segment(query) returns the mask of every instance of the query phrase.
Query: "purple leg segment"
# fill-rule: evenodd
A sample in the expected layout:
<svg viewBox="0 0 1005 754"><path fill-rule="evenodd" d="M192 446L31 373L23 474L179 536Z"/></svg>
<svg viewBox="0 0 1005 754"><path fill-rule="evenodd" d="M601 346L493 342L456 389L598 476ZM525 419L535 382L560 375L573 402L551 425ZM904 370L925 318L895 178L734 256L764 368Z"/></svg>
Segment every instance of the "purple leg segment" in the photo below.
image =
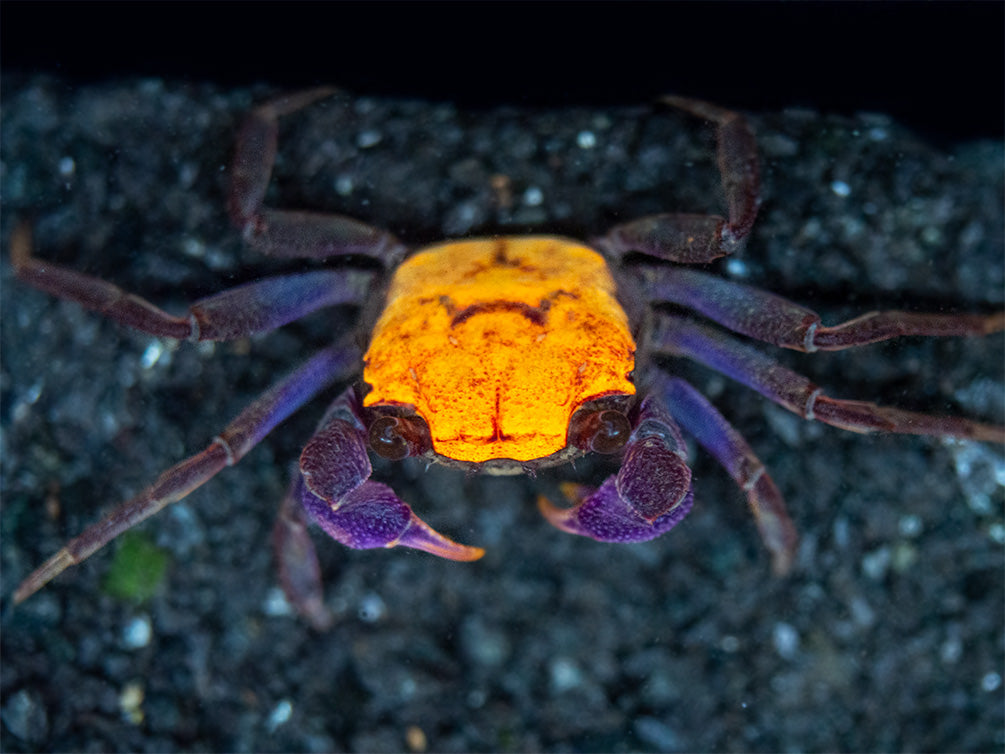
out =
<svg viewBox="0 0 1005 754"><path fill-rule="evenodd" d="M691 473L686 464L686 451L680 431L659 398L650 397L643 400L634 423L634 429L626 447L621 469L595 490L577 485L565 485L562 490L574 504L572 508L558 508L542 496L537 501L542 514L557 528L605 542L636 542L650 540L668 531L686 516L692 506Z"/></svg>
<svg viewBox="0 0 1005 754"><path fill-rule="evenodd" d="M359 305L365 301L372 277L371 273L354 270L323 270L275 277L236 287L201 300L192 305L190 318L194 331L191 336L193 340L230 340L275 329L323 308L346 304Z"/></svg>
<svg viewBox="0 0 1005 754"><path fill-rule="evenodd" d="M333 347L320 352L252 403L211 442L207 448L164 472L153 484L138 495L122 504L100 522L86 529L22 582L13 595L15 603L21 602L68 567L79 563L116 537L172 503L183 498L210 479L227 466L234 465L272 429L320 391L355 367L360 355L351 348Z"/></svg>
<svg viewBox="0 0 1005 754"><path fill-rule="evenodd" d="M823 394L821 389L806 378L784 367L756 349L721 332L678 317L663 316L652 336L655 351L690 358L742 383L789 410L807 419L815 419L850 431L869 432L880 431L911 434L955 437L980 441L1005 443L1005 428L956 417L943 417L880 406L869 402L834 399Z"/></svg>
<svg viewBox="0 0 1005 754"><path fill-rule="evenodd" d="M683 379L659 377L656 389L686 433L690 435L721 464L745 493L763 541L771 553L775 572L780 575L787 573L791 568L797 545L797 534L779 491L763 465L743 438L707 400Z"/></svg>
<svg viewBox="0 0 1005 754"><path fill-rule="evenodd" d="M616 258L633 251L680 263L704 263L733 252L751 231L759 205L760 180L755 138L746 120L741 114L690 98L669 96L662 98L663 102L715 123L717 134L717 160L728 209L728 217L674 213L653 215L616 226L605 236L592 242Z"/></svg>
<svg viewBox="0 0 1005 754"><path fill-rule="evenodd" d="M308 530L308 516L301 502L303 481L297 472L280 507L280 512L273 528L272 539L281 585L288 600L302 616L306 618L314 629L322 632L327 630L333 625L333 616L324 604L321 572L315 548Z"/></svg>
<svg viewBox="0 0 1005 754"><path fill-rule="evenodd" d="M300 464L303 485L300 489L300 499L310 516L331 536L341 543L356 549L402 546L418 549L449 559L467 561L478 559L485 553L482 549L459 544L439 534L424 522L385 485L370 481L371 465L367 454L366 429L355 390L351 387L337 399L322 422L321 427L302 452Z"/></svg>
<svg viewBox="0 0 1005 754"><path fill-rule="evenodd" d="M279 118L335 93L332 87L322 87L274 99L254 109L243 125L238 136L232 169L229 208L232 221L241 228L248 242L264 253L276 257L322 259L337 255L360 254L380 260L389 268L404 256L406 249L393 235L349 217L340 215L270 209L263 205L277 151Z"/></svg>
<svg viewBox="0 0 1005 754"><path fill-rule="evenodd" d="M332 87L318 87L278 97L255 108L244 121L239 132L230 174L231 190L228 210L236 224L241 225L253 217L261 207L269 184L278 146L278 119L303 108L318 100L332 96L338 91Z"/></svg>
<svg viewBox="0 0 1005 754"><path fill-rule="evenodd" d="M679 268L670 269L644 270L644 283L649 301L674 303L690 308L735 332L776 345L800 351L838 350L903 336L948 336L985 335L1005 329L1005 312L986 315L950 315L887 311L872 312L832 327L823 326L819 314L775 294L698 271Z"/></svg>
<svg viewBox="0 0 1005 754"><path fill-rule="evenodd" d="M30 227L22 222L15 230L11 239L11 255L17 277L34 287L61 298L74 301L119 323L157 336L191 340L231 340L274 329L322 308L343 304L361 304L366 298L372 273L355 270L326 270L269 278L233 288L203 299L192 305L188 316L171 315L143 299L101 279L32 257Z"/></svg>

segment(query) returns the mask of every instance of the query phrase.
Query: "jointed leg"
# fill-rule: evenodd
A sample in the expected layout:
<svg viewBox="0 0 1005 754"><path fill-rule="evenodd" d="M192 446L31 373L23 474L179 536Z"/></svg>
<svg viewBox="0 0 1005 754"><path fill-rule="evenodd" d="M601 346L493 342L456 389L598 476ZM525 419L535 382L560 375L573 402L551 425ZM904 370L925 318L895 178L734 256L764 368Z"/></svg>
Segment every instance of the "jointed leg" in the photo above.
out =
<svg viewBox="0 0 1005 754"><path fill-rule="evenodd" d="M269 278L233 288L203 299L192 305L188 316L173 316L143 299L101 279L33 257L30 226L21 222L11 236L11 256L16 275L24 282L57 297L74 301L119 323L158 336L192 340L230 340L274 329L322 308L342 304L361 304L366 298L372 273L354 270L324 270Z"/></svg>
<svg viewBox="0 0 1005 754"><path fill-rule="evenodd" d="M947 436L989 442L1005 443L1005 428L957 417L943 417L879 406L870 402L835 399L825 395L819 387L800 375L782 366L758 350L723 333L678 317L666 316L660 319L652 337L654 351L688 357L746 385L798 415L857 432L877 431L936 436Z"/></svg>
<svg viewBox="0 0 1005 754"><path fill-rule="evenodd" d="M354 219L342 215L270 209L263 205L277 151L279 118L335 93L332 87L323 87L275 99L259 106L251 112L239 132L231 174L229 210L232 219L252 245L264 253L277 257L322 259L336 255L359 254L378 259L390 267L404 255L406 249L393 235Z"/></svg>
<svg viewBox="0 0 1005 754"><path fill-rule="evenodd" d="M648 300L680 304L696 311L733 331L776 345L800 351L838 350L903 336L954 336L991 334L1005 329L1005 312L983 315L969 314L951 315L888 311L871 312L832 327L823 326L819 314L775 294L690 269L676 268L643 271Z"/></svg>
<svg viewBox="0 0 1005 754"><path fill-rule="evenodd" d="M763 465L740 434L735 430L704 396L682 379L660 377L655 388L686 433L692 435L704 449L716 458L746 494L762 539L772 555L774 571L780 575L787 573L791 567L797 544L797 535L780 493Z"/></svg>
<svg viewBox="0 0 1005 754"><path fill-rule="evenodd" d="M118 536L168 505L183 498L214 476L226 466L234 465L272 429L315 395L354 367L359 357L354 348L332 347L320 352L252 403L203 450L164 472L153 484L138 495L122 504L100 522L88 528L22 582L13 595L15 603L23 601L68 567L79 563Z"/></svg>
<svg viewBox="0 0 1005 754"><path fill-rule="evenodd" d="M315 630L326 631L332 626L333 616L324 604L321 572L315 548L307 528L308 516L301 502L304 481L296 468L290 487L283 500L273 530L272 539L281 585L287 599L300 615L307 619Z"/></svg>
<svg viewBox="0 0 1005 754"><path fill-rule="evenodd" d="M741 114L690 98L669 96L662 98L663 102L715 123L717 134L717 161L727 204L728 216L669 213L650 216L616 226L605 236L594 241L595 245L609 252L616 258L633 251L680 263L704 263L733 252L751 231L759 205L760 181L755 137L746 120Z"/></svg>

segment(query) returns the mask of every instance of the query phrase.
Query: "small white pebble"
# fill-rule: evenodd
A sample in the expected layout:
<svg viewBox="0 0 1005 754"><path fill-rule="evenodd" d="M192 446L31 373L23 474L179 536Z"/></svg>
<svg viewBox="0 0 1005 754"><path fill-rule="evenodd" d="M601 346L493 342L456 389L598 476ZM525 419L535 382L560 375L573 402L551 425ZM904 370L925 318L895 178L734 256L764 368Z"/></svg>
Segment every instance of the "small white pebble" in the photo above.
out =
<svg viewBox="0 0 1005 754"><path fill-rule="evenodd" d="M885 546L880 547L862 557L862 569L866 576L875 581L881 580L885 577L889 569L892 558L892 554L889 547Z"/></svg>
<svg viewBox="0 0 1005 754"><path fill-rule="evenodd" d="M837 517L833 524L833 538L838 548L845 549L849 546L851 534L851 528L847 519L842 517Z"/></svg>
<svg viewBox="0 0 1005 754"><path fill-rule="evenodd" d="M378 131L371 129L362 131L358 134L356 142L359 148L364 149L372 147L378 144L382 140L382 136Z"/></svg>
<svg viewBox="0 0 1005 754"><path fill-rule="evenodd" d="M940 658L944 664L953 664L959 661L963 653L963 647L962 642L959 637L954 635L946 639L940 647Z"/></svg>
<svg viewBox="0 0 1005 754"><path fill-rule="evenodd" d="M523 195L523 201L526 206L538 206L542 204L543 200L543 193L538 187L531 187L527 188Z"/></svg>
<svg viewBox="0 0 1005 754"><path fill-rule="evenodd" d="M269 733L275 732L279 727L288 722L291 717L293 708L290 701L284 699L277 703L271 712L266 722L266 726Z"/></svg>
<svg viewBox="0 0 1005 754"><path fill-rule="evenodd" d="M587 130L578 132L576 140L578 146L583 149L590 149L596 146L597 141L594 132Z"/></svg>
<svg viewBox="0 0 1005 754"><path fill-rule="evenodd" d="M345 175L341 175L336 178L334 185L336 191L341 196L348 196L354 191L354 182L351 176Z"/></svg>
<svg viewBox="0 0 1005 754"><path fill-rule="evenodd" d="M163 344L158 340L153 340L145 350L141 358L141 365L143 369L151 369L160 359L164 352Z"/></svg>
<svg viewBox="0 0 1005 754"><path fill-rule="evenodd" d="M37 402L42 393L43 387L43 381L37 381L33 383L25 394L24 401L29 404L33 404Z"/></svg>
<svg viewBox="0 0 1005 754"><path fill-rule="evenodd" d="M270 617L279 617L292 615L293 611L292 607L279 587L272 587L266 594L263 606L263 612Z"/></svg>
<svg viewBox="0 0 1005 754"><path fill-rule="evenodd" d="M855 624L862 628L868 628L875 624L875 612L864 598L858 597L854 597L848 605L850 614Z"/></svg>
<svg viewBox="0 0 1005 754"><path fill-rule="evenodd" d="M372 591L363 596L360 602L358 610L358 615L361 620L367 623L374 623L382 619L386 613L386 605L380 596Z"/></svg>
<svg viewBox="0 0 1005 754"><path fill-rule="evenodd" d="M918 536L922 531L922 521L920 517L914 514L908 514L901 517L898 523L898 528L901 535L913 538Z"/></svg>
<svg viewBox="0 0 1005 754"><path fill-rule="evenodd" d="M122 690L119 696L119 702L120 710L125 720L135 725L141 724L144 719L144 713L142 707L145 695L143 686L138 682L132 682L127 684Z"/></svg>
<svg viewBox="0 0 1005 754"><path fill-rule="evenodd" d="M774 645L779 655L785 659L792 659L798 651L800 642L798 633L793 626L785 622L779 622L774 627L772 636Z"/></svg>
<svg viewBox="0 0 1005 754"><path fill-rule="evenodd" d="M75 172L75 162L73 158L68 156L65 156L58 161L58 169L61 176L65 179L71 178Z"/></svg>
<svg viewBox="0 0 1005 754"><path fill-rule="evenodd" d="M549 666L551 686L554 693L561 693L570 690L580 685L582 678L582 674L575 662L568 658L564 657L557 657L552 660Z"/></svg>
<svg viewBox="0 0 1005 754"><path fill-rule="evenodd" d="M405 677L399 684L399 696L406 699L413 697L418 687L418 685L414 678L410 677Z"/></svg>
<svg viewBox="0 0 1005 754"><path fill-rule="evenodd" d="M926 243L934 246L943 244L943 237L940 229L932 226L928 226L922 230L921 235L922 240Z"/></svg>
<svg viewBox="0 0 1005 754"><path fill-rule="evenodd" d="M149 617L143 615L133 619L123 628L122 642L125 648L132 650L139 649L145 647L149 644L152 637L152 627Z"/></svg>
<svg viewBox="0 0 1005 754"><path fill-rule="evenodd" d="M989 672L982 677L981 682L981 688L985 691L989 692L997 690L1001 686L1002 678L1000 674L996 672Z"/></svg>
<svg viewBox="0 0 1005 754"><path fill-rule="evenodd" d="M845 181L836 180L831 183L831 190L837 195L841 197L845 197L849 196L851 192L851 188Z"/></svg>
<svg viewBox="0 0 1005 754"><path fill-rule="evenodd" d="M197 178L198 178L199 170L198 164L194 162L186 162L181 165L179 172L179 181L183 187L191 187Z"/></svg>
<svg viewBox="0 0 1005 754"><path fill-rule="evenodd" d="M903 541L895 544L892 552L891 565L894 571L898 573L902 573L906 572L914 565L918 558L918 551L910 542Z"/></svg>
<svg viewBox="0 0 1005 754"><path fill-rule="evenodd" d="M736 258L732 258L727 261L726 266L727 274L736 278L746 278L749 274L749 269L747 264L741 260Z"/></svg>
<svg viewBox="0 0 1005 754"><path fill-rule="evenodd" d="M205 244L198 239L192 237L188 237L183 240L181 247L182 252L188 256L193 258L200 259L204 257L206 252Z"/></svg>

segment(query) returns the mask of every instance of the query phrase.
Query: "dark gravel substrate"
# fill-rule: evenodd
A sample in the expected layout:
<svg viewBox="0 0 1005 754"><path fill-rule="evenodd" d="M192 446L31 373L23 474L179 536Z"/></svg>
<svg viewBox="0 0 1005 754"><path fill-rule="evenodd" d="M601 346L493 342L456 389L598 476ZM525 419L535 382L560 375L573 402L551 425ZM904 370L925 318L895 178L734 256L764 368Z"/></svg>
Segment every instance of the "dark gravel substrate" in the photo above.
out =
<svg viewBox="0 0 1005 754"><path fill-rule="evenodd" d="M377 470L436 528L489 551L478 564L456 564L411 551L354 552L316 536L337 625L322 636L283 610L269 549L269 529L292 462L324 405L318 401L282 427L241 463L141 528L170 558L158 594L139 607L110 597L102 585L116 548L103 551L16 609L8 598L19 580L68 538L205 441L284 370L351 324L352 311L327 313L245 343L157 348L157 342L12 282L6 243L16 216L33 216L41 255L108 278L177 312L189 300L279 268L244 248L222 209L232 137L243 111L271 93L141 80L72 90L57 80L7 78L2 81L2 364L3 478L2 751L395 751L629 751L1001 750L1003 746L1003 461L1000 449L904 437L863 437L802 421L712 374L680 365L742 430L771 470L804 537L793 576L775 580L739 492L709 458L696 454L696 509L681 527L656 542L633 546L602 545L553 531L535 512L535 491L559 478L482 478L405 464ZM718 211L720 200L707 129L687 117L648 109L460 112L450 105L345 97L313 107L284 124L273 204L344 211L418 242L478 232L548 230L585 238L622 219L664 210ZM844 120L801 111L752 115L765 167L762 219L740 259L717 269L817 307L829 322L880 306L987 311L1003 305L1003 145L967 142L939 151L879 114ZM839 395L1003 421L1002 337L962 341L911 341L838 354L780 357Z"/></svg>

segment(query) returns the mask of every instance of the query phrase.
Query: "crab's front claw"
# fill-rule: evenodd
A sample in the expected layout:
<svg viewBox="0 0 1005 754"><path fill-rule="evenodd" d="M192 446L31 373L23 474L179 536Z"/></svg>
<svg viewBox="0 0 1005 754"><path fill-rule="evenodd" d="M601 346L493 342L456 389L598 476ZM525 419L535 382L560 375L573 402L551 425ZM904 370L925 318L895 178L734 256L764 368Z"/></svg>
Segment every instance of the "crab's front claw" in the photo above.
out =
<svg viewBox="0 0 1005 754"><path fill-rule="evenodd" d="M643 401L635 418L633 431L626 445L621 469L617 475L610 477L596 490L576 485L562 485L563 494L573 503L573 507L565 509L556 507L544 497L538 498L539 509L549 522L562 530L606 542L633 542L646 541L659 536L673 527L690 511L693 501L690 470L685 461L684 442L678 427L660 400L650 397Z"/></svg>
<svg viewBox="0 0 1005 754"><path fill-rule="evenodd" d="M369 479L372 470L362 430L343 418L332 418L325 427L316 433L303 449L300 459L300 471L305 485L309 492L320 499L338 501Z"/></svg>
<svg viewBox="0 0 1005 754"><path fill-rule="evenodd" d="M598 541L626 543L648 541L666 533L688 514L693 504L693 495L690 488L679 502L667 512L650 521L641 516L618 492L616 478L612 475L596 490L586 486L568 483L561 486L562 492L574 505L570 508L559 508L543 496L538 499L539 510L550 523L563 531L588 537Z"/></svg>
<svg viewBox="0 0 1005 754"><path fill-rule="evenodd" d="M306 484L301 491L301 501L305 508L323 530L342 544L357 549L402 546L418 549L450 560L467 561L479 559L484 553L483 549L459 544L438 533L416 515L388 486L372 481L367 481L338 500L326 500L313 493Z"/></svg>
<svg viewBox="0 0 1005 754"><path fill-rule="evenodd" d="M616 477L616 491L635 514L651 524L677 509L691 490L691 471L677 450L677 441L667 442L666 438L654 435L639 438L628 446L621 469Z"/></svg>

